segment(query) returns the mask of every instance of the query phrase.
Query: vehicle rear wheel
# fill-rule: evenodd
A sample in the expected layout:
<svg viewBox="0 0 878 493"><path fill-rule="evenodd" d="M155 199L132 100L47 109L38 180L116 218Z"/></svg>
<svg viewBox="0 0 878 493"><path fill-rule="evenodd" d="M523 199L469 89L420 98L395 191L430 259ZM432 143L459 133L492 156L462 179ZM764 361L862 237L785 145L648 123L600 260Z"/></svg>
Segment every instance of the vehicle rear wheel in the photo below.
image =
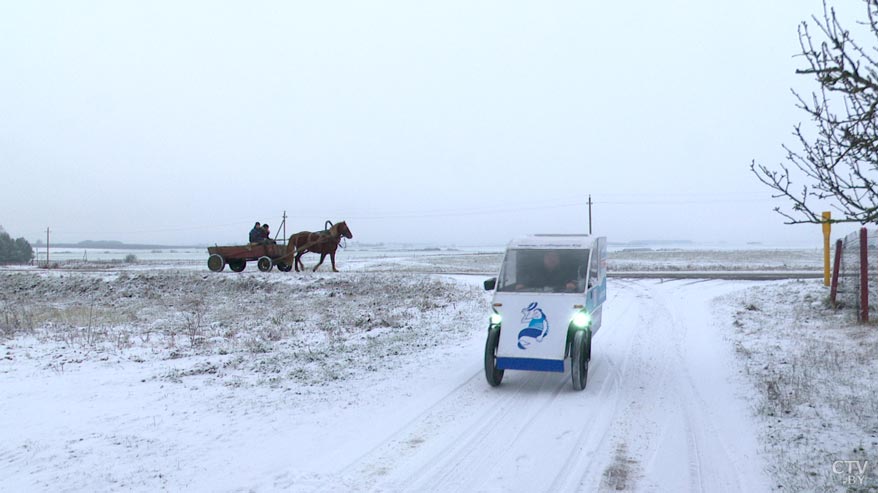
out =
<svg viewBox="0 0 878 493"><path fill-rule="evenodd" d="M262 256L257 261L257 266L259 270L263 272L267 272L271 270L273 266L273 263L270 257Z"/></svg>
<svg viewBox="0 0 878 493"><path fill-rule="evenodd" d="M218 254L213 254L209 256L207 263L208 267L211 271L218 272L222 271L225 267L226 263L222 256Z"/></svg>
<svg viewBox="0 0 878 493"><path fill-rule="evenodd" d="M228 265L229 265L230 269L235 272L240 272L244 270L246 266L246 261L242 260L236 260L234 261L229 261Z"/></svg>
<svg viewBox="0 0 878 493"><path fill-rule="evenodd" d="M574 390L582 390L586 388L589 361L590 357L590 338L585 330L578 330L573 337L571 355L571 359L572 367L571 372L573 383Z"/></svg>
<svg viewBox="0 0 878 493"><path fill-rule="evenodd" d="M486 342L485 351L485 373L488 383L492 386L499 386L504 376L504 370L496 368L496 353L499 342L500 331L500 327L494 327L489 330Z"/></svg>
<svg viewBox="0 0 878 493"><path fill-rule="evenodd" d="M292 270L292 265L290 265L286 263L281 261L282 262L276 262L277 269L283 272L288 272Z"/></svg>

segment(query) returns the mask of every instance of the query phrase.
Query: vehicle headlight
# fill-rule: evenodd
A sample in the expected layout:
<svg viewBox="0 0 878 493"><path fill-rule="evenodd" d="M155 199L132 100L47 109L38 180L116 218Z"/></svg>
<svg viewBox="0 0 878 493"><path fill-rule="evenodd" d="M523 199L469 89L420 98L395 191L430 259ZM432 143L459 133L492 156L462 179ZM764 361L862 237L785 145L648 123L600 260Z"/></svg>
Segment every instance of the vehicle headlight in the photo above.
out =
<svg viewBox="0 0 878 493"><path fill-rule="evenodd" d="M490 323L493 325L498 325L501 323L502 319L501 315L499 313L495 312L490 315Z"/></svg>
<svg viewBox="0 0 878 493"><path fill-rule="evenodd" d="M591 317L589 313L584 311L582 311L575 314L572 319L572 324L579 328L584 328L588 326L591 321Z"/></svg>

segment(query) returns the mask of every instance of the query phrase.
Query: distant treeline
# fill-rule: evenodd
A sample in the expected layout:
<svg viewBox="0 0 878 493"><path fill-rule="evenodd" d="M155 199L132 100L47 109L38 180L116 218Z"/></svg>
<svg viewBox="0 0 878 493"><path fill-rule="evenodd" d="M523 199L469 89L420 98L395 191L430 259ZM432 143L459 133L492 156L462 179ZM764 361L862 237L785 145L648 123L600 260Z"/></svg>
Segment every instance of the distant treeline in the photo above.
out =
<svg viewBox="0 0 878 493"><path fill-rule="evenodd" d="M143 250L169 249L202 248L199 246L176 246L162 245L140 244L129 244L118 241L107 240L101 241L88 240L75 243L52 243L49 247L70 248L110 249ZM36 244L41 247L45 247L41 241Z"/></svg>
<svg viewBox="0 0 878 493"><path fill-rule="evenodd" d="M0 226L0 264L15 263L29 263L34 257L34 252L29 242L23 238L18 238L13 240L11 236Z"/></svg>

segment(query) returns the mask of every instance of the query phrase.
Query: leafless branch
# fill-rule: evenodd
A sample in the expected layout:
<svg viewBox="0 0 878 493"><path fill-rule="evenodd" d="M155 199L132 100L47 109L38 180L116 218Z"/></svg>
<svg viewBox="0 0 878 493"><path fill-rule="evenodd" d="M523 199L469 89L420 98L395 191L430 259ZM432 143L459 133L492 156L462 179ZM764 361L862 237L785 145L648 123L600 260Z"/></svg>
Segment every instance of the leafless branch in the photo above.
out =
<svg viewBox="0 0 878 493"><path fill-rule="evenodd" d="M775 169L752 161L751 170L761 182L773 190L773 197L787 199L788 207L774 209L791 224L824 222L817 208L827 201L842 215L832 222L855 222L863 224L878 222L878 108L878 66L875 55L878 49L878 0L863 0L866 6L866 21L859 23L868 28L875 38L869 50L852 38L850 31L843 27L834 10L824 1L823 16L811 18L821 38L818 43L807 22L801 22L798 31L802 58L806 59L806 66L795 73L814 77L820 87L807 98L793 91L798 107L810 118L807 134L800 124L795 126L793 134L798 142L798 151L784 145L788 165L780 164ZM794 178L803 180L801 187L792 187Z"/></svg>

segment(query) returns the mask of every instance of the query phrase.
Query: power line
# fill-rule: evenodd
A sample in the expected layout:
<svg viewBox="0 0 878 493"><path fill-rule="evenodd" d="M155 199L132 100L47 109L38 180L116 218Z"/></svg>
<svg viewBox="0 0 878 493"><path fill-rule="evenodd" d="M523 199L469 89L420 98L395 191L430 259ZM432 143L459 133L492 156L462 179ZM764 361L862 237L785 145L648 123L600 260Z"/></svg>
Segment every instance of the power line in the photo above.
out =
<svg viewBox="0 0 878 493"><path fill-rule="evenodd" d="M311 211L300 213L293 213L290 217L298 219L323 219L327 217L342 216L349 220L415 219L422 218L463 217L557 209L576 207L586 207L590 201L580 198L548 201L540 201L526 205L444 209L380 212L369 214L339 214L337 210L318 214ZM771 202L775 198L767 197L762 193L753 192L735 193L679 193L670 192L658 194L649 194L649 198L637 198L638 194L626 193L609 193L600 195L608 197L632 197L628 199L600 200L600 196L590 199L592 205L612 206L617 205L674 205L752 203ZM67 230L53 230L54 234L79 235L95 235L148 234L187 231L199 231L214 230L219 228L236 227L249 223L252 219L242 219L237 221L187 226L144 229L83 231Z"/></svg>

